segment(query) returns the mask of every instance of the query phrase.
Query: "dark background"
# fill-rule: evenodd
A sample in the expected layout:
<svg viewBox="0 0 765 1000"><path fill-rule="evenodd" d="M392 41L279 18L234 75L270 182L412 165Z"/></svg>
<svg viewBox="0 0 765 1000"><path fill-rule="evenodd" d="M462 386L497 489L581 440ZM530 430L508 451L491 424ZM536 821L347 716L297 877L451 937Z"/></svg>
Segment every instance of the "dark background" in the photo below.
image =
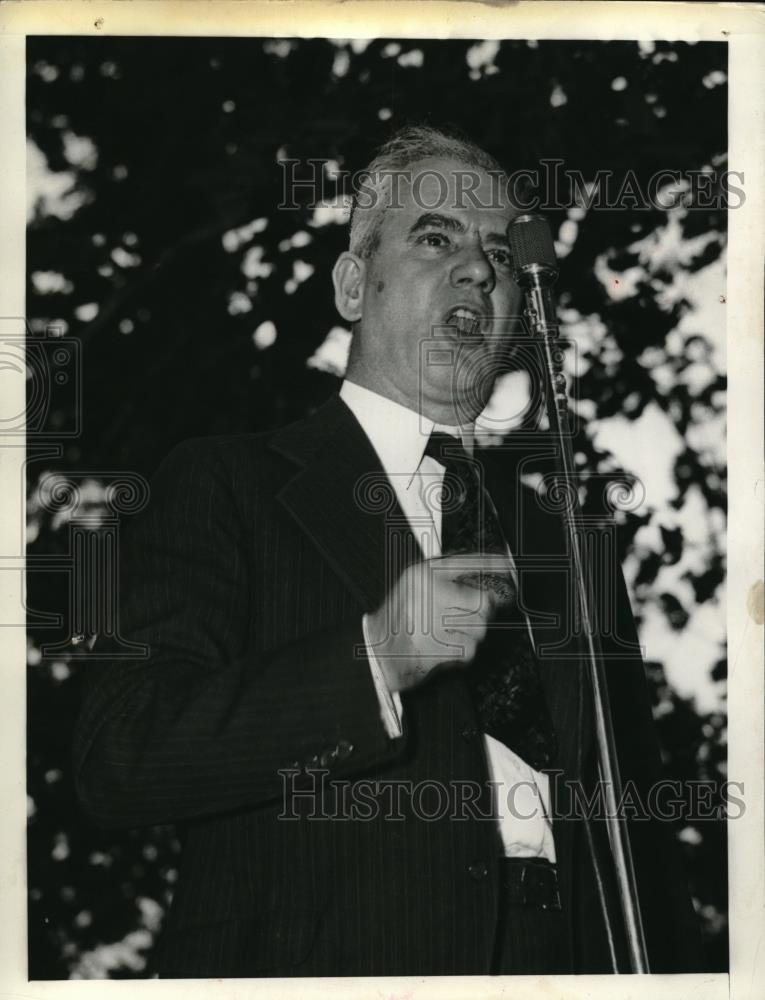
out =
<svg viewBox="0 0 765 1000"><path fill-rule="evenodd" d="M504 41L493 54L474 41L377 40L364 44L314 40L37 37L28 40L28 132L32 148L30 187L35 195L28 234L27 313L34 340L53 327L79 341L81 404L69 392L53 398L43 424L53 438L81 412L81 433L60 439L61 453L29 458L29 556L67 556L71 519L41 502L39 484L50 471L79 475L83 509L99 518L110 476L121 469L148 476L175 443L189 436L266 429L303 416L339 387L338 374L306 364L340 320L334 311L329 269L348 239L342 224L315 225L312 209L280 210L283 174L278 157L331 159L349 171L361 169L395 126L415 122L458 126L509 167L534 168L542 158L557 157L589 179L601 170L633 171L643 187L655 170L725 169L727 47L723 44ZM699 445L698 427L720 421L725 380L703 330L677 338L677 325L696 305L682 294L661 298L677 277L711 267L724 251L725 213L714 208L683 213L634 209L584 212L561 270L560 301L569 314L602 321L607 334L588 342L572 392L598 418L639 419L648 405L657 406L683 441L673 465L674 494L621 516L620 556L632 560L632 595L639 626L648 607L658 607L679 643L692 634L699 607L720 602L723 579L724 470L719 449ZM39 645L63 639L72 623L60 629L29 627L28 737L30 979L141 976L173 888L178 848L172 829L105 833L86 824L74 799L69 753L78 699L79 662L67 652L41 657ZM649 643L647 664L668 777L717 782L725 779L724 713L705 711L670 687ZM678 827L704 932L709 970L727 969L725 823L715 820ZM689 495L700 497L711 540L676 588L663 583L662 568L681 563L687 542L680 514ZM28 606L36 611L67 612L65 574L30 571ZM673 222L685 252L649 263L630 247ZM585 426L581 438L583 472L617 477L629 462L595 445ZM638 268L632 294L614 299L593 266L601 256L616 273ZM267 320L276 326L275 342L259 347L252 334ZM709 683L724 685L726 652L720 645ZM636 545L635 535L648 525L657 543ZM548 213L554 231L568 216L562 208ZM708 366L705 380L685 377L700 362ZM253 231L235 234L254 219L267 220ZM650 345L653 362L638 357Z"/></svg>

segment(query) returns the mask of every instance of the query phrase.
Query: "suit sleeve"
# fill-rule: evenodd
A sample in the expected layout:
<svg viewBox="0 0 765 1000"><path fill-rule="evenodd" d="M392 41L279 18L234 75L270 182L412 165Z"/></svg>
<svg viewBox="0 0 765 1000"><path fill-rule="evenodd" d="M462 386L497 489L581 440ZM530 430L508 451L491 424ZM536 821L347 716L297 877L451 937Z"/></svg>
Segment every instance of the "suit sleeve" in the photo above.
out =
<svg viewBox="0 0 765 1000"><path fill-rule="evenodd" d="M256 655L246 647L253 605L242 528L230 480L212 442L196 441L177 446L152 480L151 502L135 522L125 561L119 630L121 639L147 646L142 658L116 658L109 641L101 640L85 675L83 704L74 739L74 764L78 793L89 818L105 827L128 827L180 821L276 801L285 793L283 770L326 768L332 778L357 773L401 755L405 740L389 740L381 719L379 704L366 656L361 621L317 633L266 654Z"/></svg>

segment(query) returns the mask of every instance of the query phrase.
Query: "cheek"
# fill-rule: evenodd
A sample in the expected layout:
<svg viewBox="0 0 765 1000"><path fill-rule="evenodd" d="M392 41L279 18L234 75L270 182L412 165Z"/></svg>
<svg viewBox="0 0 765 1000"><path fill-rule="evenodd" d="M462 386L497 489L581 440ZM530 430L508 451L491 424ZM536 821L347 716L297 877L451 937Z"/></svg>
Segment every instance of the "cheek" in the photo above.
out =
<svg viewBox="0 0 765 1000"><path fill-rule="evenodd" d="M493 299L502 303L505 314L514 312L516 313L522 308L523 294L522 289L513 281L509 279L494 287Z"/></svg>
<svg viewBox="0 0 765 1000"><path fill-rule="evenodd" d="M522 316L524 305L522 292L514 283L510 288L496 289L492 297L492 303L495 319L495 333L508 333L516 328L518 318Z"/></svg>

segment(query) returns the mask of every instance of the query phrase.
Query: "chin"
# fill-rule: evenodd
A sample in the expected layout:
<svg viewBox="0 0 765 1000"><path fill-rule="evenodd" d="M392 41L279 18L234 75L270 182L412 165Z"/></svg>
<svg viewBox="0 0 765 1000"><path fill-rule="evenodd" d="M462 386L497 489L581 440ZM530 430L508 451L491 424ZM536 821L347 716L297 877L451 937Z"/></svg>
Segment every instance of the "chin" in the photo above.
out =
<svg viewBox="0 0 765 1000"><path fill-rule="evenodd" d="M486 404L483 400L470 393L455 392L454 387L450 385L448 392L430 396L422 400L422 414L438 423L454 426L463 426L474 422L479 413L483 410Z"/></svg>

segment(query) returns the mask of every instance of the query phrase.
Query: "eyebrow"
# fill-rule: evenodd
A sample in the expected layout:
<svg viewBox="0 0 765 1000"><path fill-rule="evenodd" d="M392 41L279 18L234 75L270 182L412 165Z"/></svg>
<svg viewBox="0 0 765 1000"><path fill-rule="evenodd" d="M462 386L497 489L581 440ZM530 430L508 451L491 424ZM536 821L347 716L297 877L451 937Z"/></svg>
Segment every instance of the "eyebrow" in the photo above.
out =
<svg viewBox="0 0 765 1000"><path fill-rule="evenodd" d="M449 231L461 233L465 232L466 227L458 218L440 213L434 212L428 212L419 216L410 229L408 234L410 237L423 230L430 228L437 228ZM506 232L489 232L484 238L482 242L487 243L499 243L505 245L509 244Z"/></svg>
<svg viewBox="0 0 765 1000"><path fill-rule="evenodd" d="M465 227L462 222L453 216L449 216L434 212L421 214L411 227L409 231L410 236L425 229L434 227L460 233L465 231Z"/></svg>

